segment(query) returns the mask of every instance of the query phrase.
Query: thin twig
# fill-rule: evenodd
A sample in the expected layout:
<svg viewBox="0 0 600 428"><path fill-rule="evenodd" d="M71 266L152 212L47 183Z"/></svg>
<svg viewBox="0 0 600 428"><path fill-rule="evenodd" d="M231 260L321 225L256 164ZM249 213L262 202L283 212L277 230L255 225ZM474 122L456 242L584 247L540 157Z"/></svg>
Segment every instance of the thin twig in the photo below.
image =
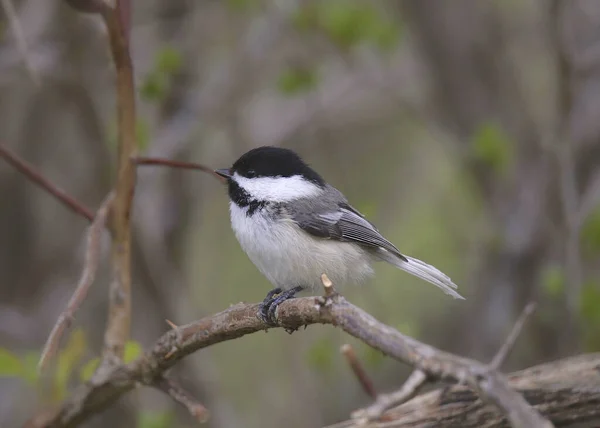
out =
<svg viewBox="0 0 600 428"><path fill-rule="evenodd" d="M136 165L145 166L149 165L152 166L164 166L173 168L186 169L199 170L207 173L215 177L221 181L224 181L223 177L220 176L214 172L214 170L204 165L197 163L187 162L161 158L143 157L138 156L132 159Z"/></svg>
<svg viewBox="0 0 600 428"><path fill-rule="evenodd" d="M353 348L350 344L344 344L340 350L346 359L353 372L361 385L364 391L373 399L377 399L377 393L374 386L372 381L367 374L364 368L360 362Z"/></svg>
<svg viewBox="0 0 600 428"><path fill-rule="evenodd" d="M428 380L427 375L421 370L416 369L412 372L399 390L389 394L382 394L378 396L375 402L366 408L358 410L352 413L352 419L365 422L379 420L385 412L391 408L402 404L415 396L422 387Z"/></svg>
<svg viewBox="0 0 600 428"><path fill-rule="evenodd" d="M112 267L112 279L109 291L109 313L104 338L104 346L102 354L103 366L119 362L122 358L125 344L130 335L131 313L131 229L130 220L135 183L135 168L130 159L136 155L136 113L133 68L129 51L130 0L117 0L115 9L109 8L102 11L102 16L107 27L112 55L116 70L118 146L117 151L117 178L115 188L115 198L111 226L113 236L111 253Z"/></svg>
<svg viewBox="0 0 600 428"><path fill-rule="evenodd" d="M13 4L12 4L11 0L2 0L2 5L9 22L19 51L23 60L26 69L31 79L36 86L40 87L40 78L37 72L31 62L31 59L28 50L27 42L20 21Z"/></svg>
<svg viewBox="0 0 600 428"><path fill-rule="evenodd" d="M7 162L33 182L38 185L62 203L68 208L78 214L84 217L91 222L94 218L94 212L70 196L65 192L53 184L39 173L34 167L26 162L10 151L5 146L0 145L0 157L4 158Z"/></svg>
<svg viewBox="0 0 600 428"><path fill-rule="evenodd" d="M523 310L514 326L501 347L494 357L489 366L494 370L499 370L504 363L513 348L516 341L520 334L525 323L529 317L536 309L536 302L530 302Z"/></svg>
<svg viewBox="0 0 600 428"><path fill-rule="evenodd" d="M184 406L195 419L200 423L204 423L208 421L210 415L208 410L187 391L172 379L161 377L152 385L155 387L170 396L176 402Z"/></svg>
<svg viewBox="0 0 600 428"><path fill-rule="evenodd" d="M114 194L111 192L105 199L97 212L95 217L89 228L84 265L78 284L65 309L60 315L49 336L43 349L38 366L38 371L42 372L45 368L58 349L60 341L64 332L71 324L74 318L74 314L79 308L87 296L90 287L94 280L100 257L101 239L111 205L113 200Z"/></svg>

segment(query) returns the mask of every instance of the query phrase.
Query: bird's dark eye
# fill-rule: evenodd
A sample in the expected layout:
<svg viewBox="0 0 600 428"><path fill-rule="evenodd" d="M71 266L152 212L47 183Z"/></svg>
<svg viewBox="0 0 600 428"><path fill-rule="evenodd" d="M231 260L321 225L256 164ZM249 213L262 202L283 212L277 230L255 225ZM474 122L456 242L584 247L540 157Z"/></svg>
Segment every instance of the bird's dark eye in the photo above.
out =
<svg viewBox="0 0 600 428"><path fill-rule="evenodd" d="M257 177L255 176L257 175L255 170L254 169L250 169L246 172L246 176L249 178Z"/></svg>

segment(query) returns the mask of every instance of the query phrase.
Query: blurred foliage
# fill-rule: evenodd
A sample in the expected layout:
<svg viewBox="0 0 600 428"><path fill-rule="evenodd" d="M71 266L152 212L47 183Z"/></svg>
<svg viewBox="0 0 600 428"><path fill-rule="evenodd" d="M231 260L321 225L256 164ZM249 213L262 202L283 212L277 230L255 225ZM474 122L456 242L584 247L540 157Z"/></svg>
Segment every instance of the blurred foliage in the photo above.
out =
<svg viewBox="0 0 600 428"><path fill-rule="evenodd" d="M157 51L152 68L148 71L146 75L142 80L139 90L141 98L148 102L158 102L165 99L170 90L172 81L175 74L179 72L182 66L183 60L181 53L170 46L166 46Z"/></svg>
<svg viewBox="0 0 600 428"><path fill-rule="evenodd" d="M125 343L123 360L126 364L136 359L142 353L142 349L141 345L137 341L129 340ZM100 358L96 357L85 364L81 369L79 373L80 378L83 382L91 379L100 362Z"/></svg>
<svg viewBox="0 0 600 428"><path fill-rule="evenodd" d="M361 346L362 351L360 353L360 360L364 363L366 367L374 369L379 368L387 358L382 352L376 349L369 346Z"/></svg>
<svg viewBox="0 0 600 428"><path fill-rule="evenodd" d="M85 356L88 352L88 342L84 331L78 328L71 333L66 343L59 351L56 357L56 365L46 373L40 374L38 370L38 365L41 353L36 351L29 351L19 354L0 348L0 379L11 377L20 379L37 391L42 393L44 399L53 402L59 402L65 399L71 381L81 365ZM124 362L130 362L137 358L142 352L141 346L138 342L129 340L125 345ZM79 371L79 380L89 380L93 374L99 363L99 359L95 358L85 364Z"/></svg>
<svg viewBox="0 0 600 428"><path fill-rule="evenodd" d="M334 363L334 358L338 358L338 354L330 339L324 336L323 338L316 340L310 347L307 353L307 362L310 367L315 370L322 373L326 373L330 371Z"/></svg>
<svg viewBox="0 0 600 428"><path fill-rule="evenodd" d="M504 131L501 127L492 122L485 122L478 127L473 136L472 141L473 156L477 160L492 169L499 177L507 174L514 161L514 142Z"/></svg>
<svg viewBox="0 0 600 428"><path fill-rule="evenodd" d="M143 411L138 414L137 425L136 423L137 428L167 428L175 426L175 420L174 416L172 412L144 411Z"/></svg>
<svg viewBox="0 0 600 428"><path fill-rule="evenodd" d="M76 329L70 336L64 348L59 351L57 365L54 374L54 380L53 385L54 389L53 398L61 402L66 396L69 381L74 369L81 361L85 354L87 346L87 341L84 332L80 329Z"/></svg>
<svg viewBox="0 0 600 428"><path fill-rule="evenodd" d="M586 219L581 229L580 237L585 254L589 256L600 254L600 206L598 206Z"/></svg>
<svg viewBox="0 0 600 428"><path fill-rule="evenodd" d="M147 120L142 118L138 117L136 121L136 139L138 150L143 153L148 147L150 143L151 135L150 126ZM112 150L116 150L117 144L117 131L115 122L114 121L109 125L108 134L108 145Z"/></svg>
<svg viewBox="0 0 600 428"><path fill-rule="evenodd" d="M545 267L541 273L541 283L545 295L552 299L556 299L561 298L564 294L566 279L564 270L561 266L555 265L551 265Z"/></svg>
<svg viewBox="0 0 600 428"><path fill-rule="evenodd" d="M582 288L580 304L580 308L583 324L583 328L584 345L587 351L596 351L600 350L600 280L594 279L585 282Z"/></svg>
<svg viewBox="0 0 600 428"><path fill-rule="evenodd" d="M402 27L399 22L395 21L381 11L372 3L356 0L329 0L309 3L299 9L294 18L294 23L297 28L303 31L322 30L339 48L348 49L362 43L369 44L378 48L383 51L390 51L397 45L400 39Z"/></svg>
<svg viewBox="0 0 600 428"><path fill-rule="evenodd" d="M318 83L318 75L316 70L305 67L288 67L282 71L277 80L277 86L280 92L285 95L290 96L296 95L307 92L315 88Z"/></svg>
<svg viewBox="0 0 600 428"><path fill-rule="evenodd" d="M232 10L238 12L250 12L256 10L260 5L260 0L226 0L227 6Z"/></svg>
<svg viewBox="0 0 600 428"><path fill-rule="evenodd" d="M0 377L21 377L24 370L23 364L20 358L9 351L5 349L0 348Z"/></svg>

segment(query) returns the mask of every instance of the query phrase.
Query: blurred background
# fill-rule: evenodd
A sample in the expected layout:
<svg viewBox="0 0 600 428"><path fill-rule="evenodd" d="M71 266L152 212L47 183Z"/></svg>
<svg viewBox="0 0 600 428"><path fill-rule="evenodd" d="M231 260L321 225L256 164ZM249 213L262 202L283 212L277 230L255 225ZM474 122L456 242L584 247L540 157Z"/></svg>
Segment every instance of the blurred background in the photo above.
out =
<svg viewBox="0 0 600 428"><path fill-rule="evenodd" d="M294 149L346 195L402 251L433 264L453 277L467 301L455 302L433 287L387 265L376 266L377 276L366 286L341 289L348 299L382 321L435 346L487 362L492 357L523 307L534 299L538 307L505 368L510 370L600 348L600 2L577 0L432 1L414 0L227 0L133 0L132 50L138 97L140 151L146 155L201 162L214 167L227 167L246 150L259 145L280 145ZM95 210L110 188L114 171L115 127L114 72L101 19L73 11L63 1L11 0L0 12L0 141L76 198ZM58 402L91 371L100 348L106 318L108 275L106 260L63 345L54 371L39 379L34 366L50 329L74 289L82 265L86 222L4 163L0 164L0 426L16 426L40 409ZM271 287L243 254L229 226L227 192L213 177L197 172L145 167L139 171L134 214L134 304L132 341L127 348L131 359L168 329L165 319L181 324L208 315L240 301L259 302ZM211 427L318 427L347 418L352 410L370 403L338 351L342 344L351 343L381 393L398 388L409 369L328 326L314 326L291 335L277 329L215 346L189 356L172 373L212 411ZM159 392L139 389L85 426L157 428L196 426L189 415ZM27 45L25 57L6 13L12 3Z"/></svg>

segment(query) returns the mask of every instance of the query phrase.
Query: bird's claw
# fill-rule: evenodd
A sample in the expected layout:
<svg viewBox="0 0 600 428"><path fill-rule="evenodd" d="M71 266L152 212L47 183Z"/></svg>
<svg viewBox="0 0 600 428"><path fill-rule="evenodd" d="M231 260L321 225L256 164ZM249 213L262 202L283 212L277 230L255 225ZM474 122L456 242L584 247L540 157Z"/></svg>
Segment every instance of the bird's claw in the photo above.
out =
<svg viewBox="0 0 600 428"><path fill-rule="evenodd" d="M272 326L277 326L278 324L276 317L276 311L278 306L285 301L294 297L296 293L302 289L302 287L296 287L284 291L280 288L276 288L270 291L260 305L257 317L266 324Z"/></svg>

